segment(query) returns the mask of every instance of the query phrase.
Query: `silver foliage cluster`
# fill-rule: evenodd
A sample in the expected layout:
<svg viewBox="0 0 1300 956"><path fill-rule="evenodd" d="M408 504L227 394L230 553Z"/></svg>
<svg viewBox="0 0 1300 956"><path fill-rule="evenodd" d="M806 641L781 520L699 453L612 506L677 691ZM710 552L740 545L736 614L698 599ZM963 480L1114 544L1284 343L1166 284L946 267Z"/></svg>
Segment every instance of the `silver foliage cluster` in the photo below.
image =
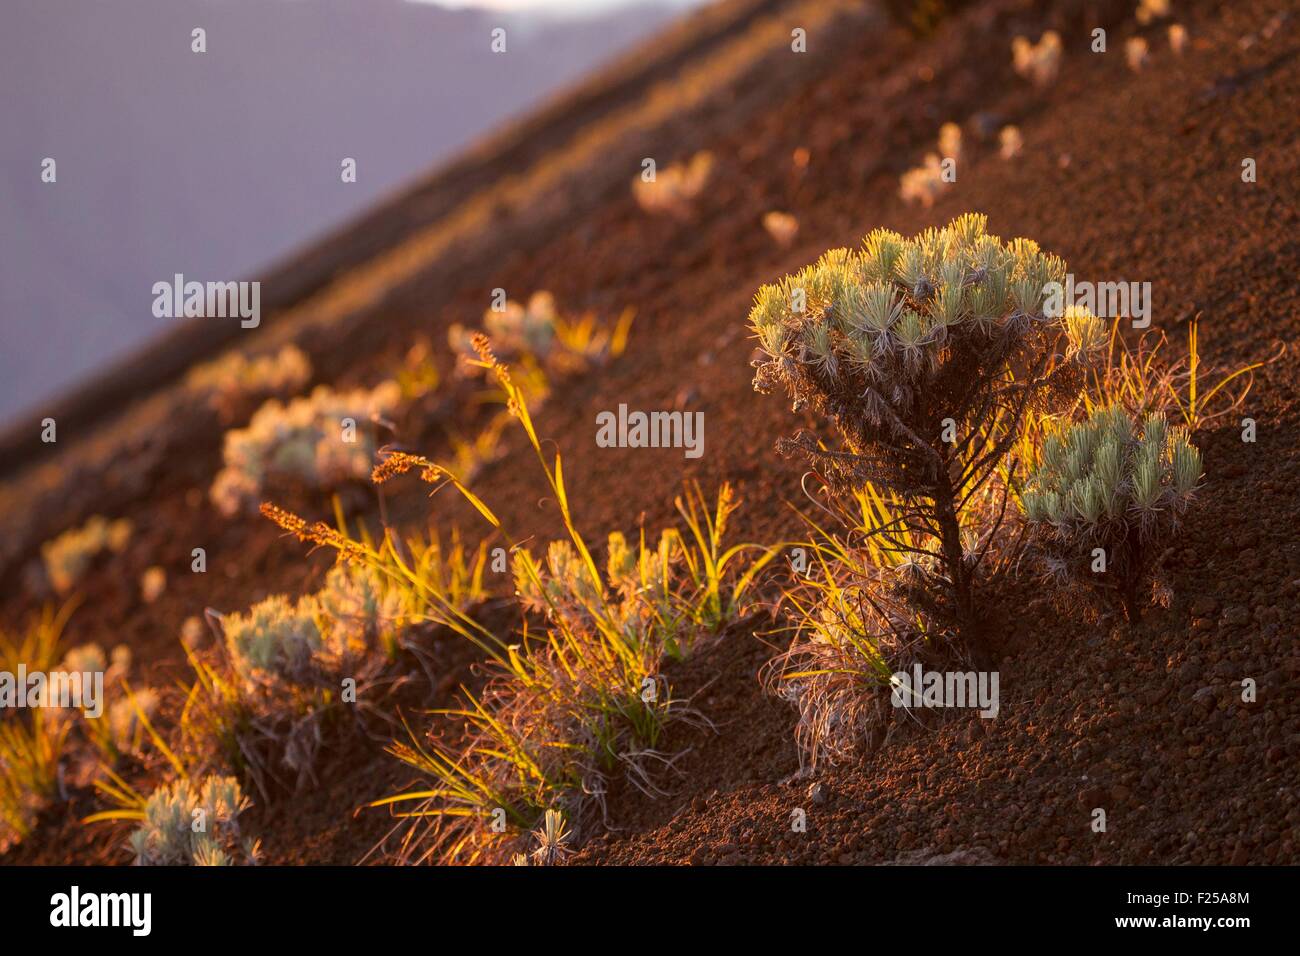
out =
<svg viewBox="0 0 1300 956"><path fill-rule="evenodd" d="M256 842L241 835L238 818L251 804L234 778L213 776L197 780L178 780L162 784L146 799L141 824L130 836L128 846L135 857L136 865L184 865L217 866L257 862L259 848Z"/></svg>

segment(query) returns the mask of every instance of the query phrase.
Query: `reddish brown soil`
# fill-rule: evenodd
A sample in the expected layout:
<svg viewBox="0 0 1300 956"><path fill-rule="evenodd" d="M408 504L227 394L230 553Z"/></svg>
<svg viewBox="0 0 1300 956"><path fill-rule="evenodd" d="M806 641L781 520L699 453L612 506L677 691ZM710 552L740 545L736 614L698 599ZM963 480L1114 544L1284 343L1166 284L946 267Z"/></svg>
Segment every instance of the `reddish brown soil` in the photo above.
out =
<svg viewBox="0 0 1300 956"><path fill-rule="evenodd" d="M496 213L478 234L384 296L325 326L285 319L282 335L299 336L325 382L368 383L387 375L417 333L440 342L451 322L475 323L491 289L551 289L565 308L639 309L628 354L602 371L564 383L536 418L561 451L579 525L591 535L668 523L682 478L737 483L744 501L737 537L772 542L798 534L799 467L772 454L773 440L801 424L780 399L752 393L744 317L756 286L882 224L909 234L968 210L987 211L993 232L1034 237L1082 275L1153 283L1156 325L1181 344L1185 321L1202 312L1201 349L1208 361L1230 367L1265 357L1298 326L1297 120L1300 50L1283 0L1177 5L1192 41L1180 59L1152 30L1152 61L1140 75L1124 66L1127 4L989 2L975 4L923 42L890 30L872 12L847 11L799 57L777 48L746 77L584 161L585 188L572 186ZM1292 351L1260 373L1243 411L1259 422L1259 442L1244 445L1235 422L1221 420L1198 434L1210 486L1169 561L1176 599L1135 626L1087 624L1058 614L1028 582L994 595L1003 706L996 721L962 718L900 734L859 762L794 781L793 710L761 689L756 674L785 638L735 629L669 675L717 725L719 732L683 735L672 797L653 800L622 784L609 795L612 831L590 840L577 859L587 863L862 863L891 861L911 852L981 848L998 861L1030 863L1293 863L1300 859L1300 658L1285 624L1300 611L1300 551L1289 521L1300 511L1298 360ZM184 677L179 625L204 607L241 608L272 592L308 589L329 564L259 519L221 521L203 495L220 460L220 430L196 409L151 410L145 403L66 462L62 479L91 459L96 468L53 497L16 484L5 497L6 550L4 619L13 622L36 605L17 583L40 541L97 509L134 519L138 531L125 558L91 578L71 629L75 641L128 642L156 685ZM329 756L319 786L254 811L271 862L355 862L389 827L383 812L353 810L406 784L410 775L374 742L356 735ZM623 403L646 410L683 404L706 413L706 454L689 462L677 451L596 449L594 415ZM555 535L559 519L522 435L508 432L507 456L474 484L518 538ZM689 222L646 217L626 188L644 155L678 159L704 147L718 158L713 184ZM87 793L49 812L38 834L4 858L15 863L123 861L123 830L75 823L95 802ZM902 205L896 177L920 159L945 119L963 122L967 143L958 183L929 211ZM1067 57L1058 83L1037 93L1011 72L1009 38L1050 26L1063 32ZM395 487L389 504L403 521L455 522L477 535L483 523L446 495L429 502L414 481ZM1010 162L973 134L977 113L1020 125L1025 150ZM780 250L759 224L768 209L793 211L801 225L794 247ZM169 567L169 590L152 606L138 601L139 573L155 562ZM1089 54L1087 9L1110 27L1110 54ZM440 431L414 421L402 440L435 451ZM209 573L188 574L189 548L208 548ZM1107 833L1090 832L1092 807L1108 809ZM444 651L449 673L468 674L463 653ZM1242 158L1257 159L1259 182L1241 183ZM1258 703L1241 703L1239 681L1258 682ZM807 810L808 833L791 833L790 812ZM802 175L790 158L801 145L812 157ZM428 685L410 706L432 706Z"/></svg>

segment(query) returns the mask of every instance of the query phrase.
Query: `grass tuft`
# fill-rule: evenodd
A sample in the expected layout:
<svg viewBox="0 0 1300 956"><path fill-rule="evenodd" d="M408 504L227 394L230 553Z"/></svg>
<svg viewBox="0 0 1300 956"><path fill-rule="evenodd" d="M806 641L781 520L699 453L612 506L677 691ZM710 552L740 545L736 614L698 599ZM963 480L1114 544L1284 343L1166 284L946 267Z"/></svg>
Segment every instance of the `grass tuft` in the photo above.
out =
<svg viewBox="0 0 1300 956"><path fill-rule="evenodd" d="M520 605L543 619L541 633L531 630L527 617L517 643L507 645L488 635L466 633L491 655L489 680L480 696L466 692L465 705L435 712L464 725L455 742L411 731L389 751L428 778L431 786L384 798L373 805L391 808L405 830L398 855L403 861L508 861L521 849L529 831L549 813L563 812L577 838L603 813L609 775L619 770L647 793L662 793L657 779L675 757L662 749L670 723L702 723L702 717L672 695L659 670L667 659L689 653L701 635L719 628L745 609L753 578L772 558L772 551L763 552L742 572L738 559L754 545L724 545L725 526L737 503L726 485L711 508L697 486L689 486L676 503L690 536L668 530L652 548L642 533L634 546L618 532L610 536L605 575L573 520L560 453L545 455L523 394L484 336L475 343L483 366L491 370L528 437L569 536L550 544L541 560L520 544L509 542ZM491 509L444 469L415 456L394 452L376 470L377 481L415 469L427 483L454 485L499 530L505 533Z"/></svg>

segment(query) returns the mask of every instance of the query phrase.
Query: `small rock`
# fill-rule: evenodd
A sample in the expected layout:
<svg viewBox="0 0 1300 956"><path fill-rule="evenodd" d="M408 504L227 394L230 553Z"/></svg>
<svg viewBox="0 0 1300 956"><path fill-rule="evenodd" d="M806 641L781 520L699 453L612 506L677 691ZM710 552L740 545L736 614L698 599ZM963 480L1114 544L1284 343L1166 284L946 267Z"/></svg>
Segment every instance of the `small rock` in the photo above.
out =
<svg viewBox="0 0 1300 956"><path fill-rule="evenodd" d="M1250 620L1250 612L1247 608L1240 606L1231 606L1224 611L1221 618L1221 625L1228 627L1242 627L1248 624Z"/></svg>
<svg viewBox="0 0 1300 956"><path fill-rule="evenodd" d="M1102 805L1106 798L1106 792L1100 787L1094 786L1080 791L1078 798L1080 805L1086 808L1095 808Z"/></svg>

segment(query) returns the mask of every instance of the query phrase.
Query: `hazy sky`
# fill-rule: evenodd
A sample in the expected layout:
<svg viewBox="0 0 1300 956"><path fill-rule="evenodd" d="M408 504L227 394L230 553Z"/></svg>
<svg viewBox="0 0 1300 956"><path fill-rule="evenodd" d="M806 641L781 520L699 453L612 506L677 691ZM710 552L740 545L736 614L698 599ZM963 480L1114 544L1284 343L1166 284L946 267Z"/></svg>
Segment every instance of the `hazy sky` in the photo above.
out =
<svg viewBox="0 0 1300 956"><path fill-rule="evenodd" d="M0 7L0 422L21 410L39 411L41 402L170 327L151 313L152 285L179 273L200 282L256 278L259 270L352 217L466 145L664 24L683 9L679 0L485 0L514 10L502 25L516 24L507 56L490 52L490 34L503 12L446 8L412 0L5 0ZM207 53L192 52L190 31L201 24L207 31ZM357 159L357 183L340 183L340 160ZM41 182L41 165L46 156L57 160L57 183Z"/></svg>
<svg viewBox="0 0 1300 956"><path fill-rule="evenodd" d="M451 8L477 7L498 10L538 10L568 12L602 11L631 4L635 0L407 0L407 2L436 5ZM704 0L666 0L668 4L682 7L698 5Z"/></svg>

